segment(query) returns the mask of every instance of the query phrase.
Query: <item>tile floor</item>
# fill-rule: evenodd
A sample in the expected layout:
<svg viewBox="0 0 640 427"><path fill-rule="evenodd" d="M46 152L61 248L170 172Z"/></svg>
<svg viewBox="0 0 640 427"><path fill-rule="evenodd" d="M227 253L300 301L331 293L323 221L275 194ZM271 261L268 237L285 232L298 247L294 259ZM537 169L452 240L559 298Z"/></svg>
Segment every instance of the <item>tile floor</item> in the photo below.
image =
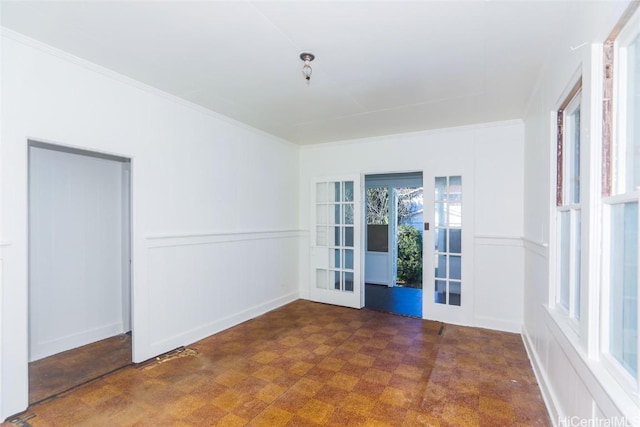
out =
<svg viewBox="0 0 640 427"><path fill-rule="evenodd" d="M245 426L475 426L547 426L551 425L519 335L446 325L440 336L441 324L368 310L355 310L300 300L189 346L188 350L164 361L131 366L75 389L56 398L31 407L25 417L26 425L39 426Z"/></svg>

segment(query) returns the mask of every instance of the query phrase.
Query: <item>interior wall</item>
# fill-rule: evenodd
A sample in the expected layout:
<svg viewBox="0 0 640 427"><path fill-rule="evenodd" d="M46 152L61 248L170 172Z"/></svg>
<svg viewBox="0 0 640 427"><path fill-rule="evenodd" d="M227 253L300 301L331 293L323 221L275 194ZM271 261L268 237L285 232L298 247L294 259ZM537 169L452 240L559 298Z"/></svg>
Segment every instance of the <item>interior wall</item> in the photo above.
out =
<svg viewBox="0 0 640 427"><path fill-rule="evenodd" d="M29 360L33 361L125 332L123 304L125 295L123 247L128 236L123 235L123 224L128 221L123 210L123 202L128 193L123 187L123 162L31 146L29 153Z"/></svg>
<svg viewBox="0 0 640 427"><path fill-rule="evenodd" d="M476 264L468 279L473 284L474 308L473 318L468 324L510 331L520 331L522 325L523 261L522 223L523 211L523 125L519 120L499 123L347 141L304 147L300 150L300 225L309 230L310 212L310 184L314 177L360 173L364 175L391 172L425 171L424 180L429 179L429 171L437 171L441 164L457 165L467 171L471 181L466 181L465 188L475 188L471 193L465 193L466 204L473 206L473 217L469 220L474 230L471 240ZM308 299L311 280L309 258L309 235L301 246L300 265L300 295Z"/></svg>
<svg viewBox="0 0 640 427"><path fill-rule="evenodd" d="M298 298L298 161L299 147L173 97L5 29L2 33L2 124L0 145L2 246L1 344L0 357L0 416L1 420L27 408L28 314L27 269L27 139L31 139L132 158L132 292L133 356L135 363L192 342Z"/></svg>
<svg viewBox="0 0 640 427"><path fill-rule="evenodd" d="M593 339L589 340L585 329L578 336L559 319L549 307L554 254L553 223L551 219L555 211L555 113L576 76L582 74L583 86L581 113L581 151L584 155L581 166L581 184L589 193L582 201L583 206L598 202L598 184L600 177L590 174L591 161L599 155L602 91L601 43L605 40L626 7L628 2L589 3L568 27L575 50L561 44L551 51L533 93L525 120L525 193L524 225L525 241L524 340L554 425L559 425L565 417L579 417L584 421L597 418L627 417L627 422L638 422L637 409L621 391L617 391L614 382L608 380L597 360L597 344L592 355L585 350L594 345ZM581 311L581 319L597 328L597 293L581 291L581 298L587 310ZM599 242L587 225L596 220L583 211L582 253L584 261ZM581 274L584 281L596 282L599 278L592 273L591 266L583 261Z"/></svg>

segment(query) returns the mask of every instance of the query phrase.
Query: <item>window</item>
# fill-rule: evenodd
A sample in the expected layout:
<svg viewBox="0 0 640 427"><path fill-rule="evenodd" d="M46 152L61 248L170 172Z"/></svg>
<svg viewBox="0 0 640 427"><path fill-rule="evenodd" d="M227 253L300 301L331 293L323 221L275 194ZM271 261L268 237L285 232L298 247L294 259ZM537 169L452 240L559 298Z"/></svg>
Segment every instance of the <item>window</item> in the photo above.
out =
<svg viewBox="0 0 640 427"><path fill-rule="evenodd" d="M605 46L605 57L609 59L605 70L615 70L615 74L609 73L605 76L605 90L613 95L614 102L608 106L605 91L603 147L604 162L603 175L603 235L605 243L603 257L603 299L601 308L603 329L602 351L607 362L624 382L630 385L631 390L638 391L638 278L639 274L638 251L639 242L638 227L639 222L638 205L640 198L640 12L636 11L617 36L612 37Z"/></svg>
<svg viewBox="0 0 640 427"><path fill-rule="evenodd" d="M581 110L581 79L573 88L558 111L557 118L557 186L556 190L558 251L557 266L556 307L570 318L575 329L580 316L581 227L581 169L581 140L580 136Z"/></svg>

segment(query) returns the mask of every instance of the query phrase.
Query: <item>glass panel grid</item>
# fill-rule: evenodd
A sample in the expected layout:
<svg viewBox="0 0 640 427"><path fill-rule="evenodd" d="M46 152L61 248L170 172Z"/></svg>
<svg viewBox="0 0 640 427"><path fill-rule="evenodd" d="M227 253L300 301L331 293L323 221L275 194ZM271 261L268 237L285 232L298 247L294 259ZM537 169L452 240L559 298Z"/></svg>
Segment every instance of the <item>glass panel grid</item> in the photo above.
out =
<svg viewBox="0 0 640 427"><path fill-rule="evenodd" d="M440 304L461 305L462 247L462 176L451 176L449 177L436 177L434 197L435 217L435 289L434 302Z"/></svg>
<svg viewBox="0 0 640 427"><path fill-rule="evenodd" d="M354 185L353 181L317 183L316 188L316 245L327 247L329 264L327 269L316 269L316 284L317 288L346 292L354 292L354 246L355 220Z"/></svg>

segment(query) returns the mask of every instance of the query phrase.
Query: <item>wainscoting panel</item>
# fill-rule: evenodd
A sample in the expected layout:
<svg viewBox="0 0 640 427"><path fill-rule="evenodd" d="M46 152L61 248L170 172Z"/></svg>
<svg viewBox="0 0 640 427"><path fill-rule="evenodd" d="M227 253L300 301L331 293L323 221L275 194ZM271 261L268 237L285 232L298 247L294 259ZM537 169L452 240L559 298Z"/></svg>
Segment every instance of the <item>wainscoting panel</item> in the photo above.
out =
<svg viewBox="0 0 640 427"><path fill-rule="evenodd" d="M474 317L475 326L511 332L520 332L523 324L523 274L524 270L523 243L521 237L485 235L476 235L474 241L475 258L474 269L474 284L473 293L475 313Z"/></svg>
<svg viewBox="0 0 640 427"><path fill-rule="evenodd" d="M161 352L188 344L259 315L298 298L298 230L250 231L249 232L154 236L147 237L147 257L149 288L150 344L154 351Z"/></svg>

